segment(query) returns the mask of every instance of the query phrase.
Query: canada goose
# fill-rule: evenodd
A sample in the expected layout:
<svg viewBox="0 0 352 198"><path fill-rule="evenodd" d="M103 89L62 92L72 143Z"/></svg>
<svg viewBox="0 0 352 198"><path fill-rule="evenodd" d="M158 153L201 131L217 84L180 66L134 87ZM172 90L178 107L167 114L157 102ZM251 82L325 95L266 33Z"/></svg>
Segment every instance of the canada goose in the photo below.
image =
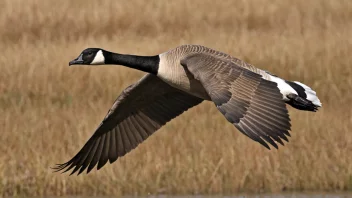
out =
<svg viewBox="0 0 352 198"><path fill-rule="evenodd" d="M71 61L68 65L122 65L143 71L148 73L137 82L129 86L120 94L103 120L92 136L83 147L72 159L65 163L57 165L54 169L65 172L73 168L72 174L76 172L81 173L87 168L87 174L97 165L98 170L108 162L112 163L136 147L162 126L188 109L199 104L204 100L212 101L229 122L233 124L240 132L269 149L268 143L278 149L277 143L284 145L282 139L287 142L291 125L286 103L297 109L316 112L321 104L315 92L307 86L299 82L286 81L263 70L257 68L245 62L224 53L199 45L182 45L159 55L151 56L123 55L97 48L87 48L75 59Z"/></svg>

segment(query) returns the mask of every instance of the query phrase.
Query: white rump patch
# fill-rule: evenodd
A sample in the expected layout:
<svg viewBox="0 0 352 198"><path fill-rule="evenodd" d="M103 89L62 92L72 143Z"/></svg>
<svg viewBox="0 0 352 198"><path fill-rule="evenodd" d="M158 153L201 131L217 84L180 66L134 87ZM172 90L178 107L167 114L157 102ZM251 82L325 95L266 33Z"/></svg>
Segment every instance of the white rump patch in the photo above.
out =
<svg viewBox="0 0 352 198"><path fill-rule="evenodd" d="M105 62L105 58L103 54L102 50L99 50L96 54L93 60L90 64L93 65L104 64Z"/></svg>
<svg viewBox="0 0 352 198"><path fill-rule="evenodd" d="M307 100L311 101L314 105L321 107L322 105L316 94L316 92L311 89L311 88L304 84L297 81L295 81L293 82L299 85L305 89L305 92L307 96Z"/></svg>
<svg viewBox="0 0 352 198"><path fill-rule="evenodd" d="M282 79L274 76L270 75L270 79L269 80L273 82L276 82L278 87L280 91L283 96L283 98L285 101L289 101L290 100L286 97L287 95L292 93L298 95L298 93L288 84Z"/></svg>

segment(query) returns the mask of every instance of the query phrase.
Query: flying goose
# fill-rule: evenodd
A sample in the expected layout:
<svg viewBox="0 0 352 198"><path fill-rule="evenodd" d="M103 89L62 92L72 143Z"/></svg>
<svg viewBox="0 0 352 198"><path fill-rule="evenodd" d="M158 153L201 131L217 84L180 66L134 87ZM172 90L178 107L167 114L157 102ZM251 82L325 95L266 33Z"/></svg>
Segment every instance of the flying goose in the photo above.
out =
<svg viewBox="0 0 352 198"><path fill-rule="evenodd" d="M129 86L120 94L107 114L92 136L78 153L70 160L65 163L56 165L55 170L65 172L73 169L71 174L77 172L81 174L86 168L88 173L97 165L98 170L108 162L112 163L133 149L165 124L185 111L199 104L204 100L212 101L225 118L237 128L240 132L269 149L269 144L278 149L277 143L284 145L283 140L287 142L291 125L286 103L297 109L316 112L322 106L315 92L311 88L304 84L296 81L292 82L283 79L270 73L229 55L200 45L181 45L164 53L153 56L143 56L114 53L100 48L87 48L75 59L69 62L69 65L121 65L147 72L148 73L137 82Z"/></svg>

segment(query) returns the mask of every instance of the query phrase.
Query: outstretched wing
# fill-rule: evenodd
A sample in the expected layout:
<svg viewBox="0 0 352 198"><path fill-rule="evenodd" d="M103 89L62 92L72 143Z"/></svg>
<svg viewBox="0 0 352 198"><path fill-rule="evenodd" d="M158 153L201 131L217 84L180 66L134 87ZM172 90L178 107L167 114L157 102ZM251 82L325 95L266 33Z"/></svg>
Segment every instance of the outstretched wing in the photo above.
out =
<svg viewBox="0 0 352 198"><path fill-rule="evenodd" d="M291 125L286 105L276 83L263 79L262 76L237 65L229 60L217 57L210 54L205 54L192 54L181 60L181 64L189 70L203 85L211 99L215 104L218 109L225 117L229 122L233 123L238 130L252 139L260 143L267 148L270 149L266 141L278 149L276 141L283 145L282 139L289 141L285 135L290 136L289 132Z"/></svg>
<svg viewBox="0 0 352 198"><path fill-rule="evenodd" d="M123 156L130 151L147 138L162 126L188 109L201 103L203 100L174 88L170 86L152 74L147 74L136 83L127 87L117 99L96 131L83 147L72 159L65 163L59 164L54 168L58 171L66 169L65 172L73 168L72 174L79 170L78 174L82 173L87 168L88 174L98 162L98 170L108 162L113 163L119 157Z"/></svg>

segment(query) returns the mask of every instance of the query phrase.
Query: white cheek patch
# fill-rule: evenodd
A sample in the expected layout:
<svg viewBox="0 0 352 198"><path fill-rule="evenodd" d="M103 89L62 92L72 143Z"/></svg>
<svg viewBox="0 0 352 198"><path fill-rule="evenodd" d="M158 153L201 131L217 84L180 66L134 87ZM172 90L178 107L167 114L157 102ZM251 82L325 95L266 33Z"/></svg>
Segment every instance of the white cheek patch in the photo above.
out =
<svg viewBox="0 0 352 198"><path fill-rule="evenodd" d="M103 54L102 50L99 50L96 54L93 60L90 64L93 65L104 64L105 62L105 58Z"/></svg>

